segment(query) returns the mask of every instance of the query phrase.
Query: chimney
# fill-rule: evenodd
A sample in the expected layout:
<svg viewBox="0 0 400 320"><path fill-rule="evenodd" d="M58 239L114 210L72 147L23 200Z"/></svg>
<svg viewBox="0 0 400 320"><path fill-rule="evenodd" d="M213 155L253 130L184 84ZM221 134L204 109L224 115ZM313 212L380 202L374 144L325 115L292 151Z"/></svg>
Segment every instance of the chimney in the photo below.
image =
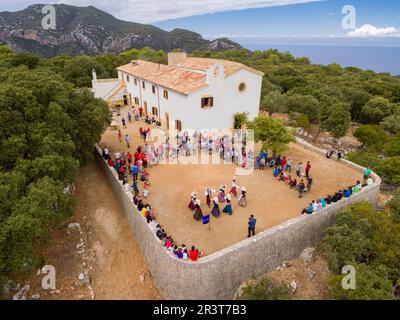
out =
<svg viewBox="0 0 400 320"><path fill-rule="evenodd" d="M93 82L97 83L97 75L95 69L92 69L92 78Z"/></svg>
<svg viewBox="0 0 400 320"><path fill-rule="evenodd" d="M92 69L92 88L95 89L97 88L97 75L95 69Z"/></svg>
<svg viewBox="0 0 400 320"><path fill-rule="evenodd" d="M172 66L171 67L187 59L187 54L184 52L172 52L168 53L168 66Z"/></svg>

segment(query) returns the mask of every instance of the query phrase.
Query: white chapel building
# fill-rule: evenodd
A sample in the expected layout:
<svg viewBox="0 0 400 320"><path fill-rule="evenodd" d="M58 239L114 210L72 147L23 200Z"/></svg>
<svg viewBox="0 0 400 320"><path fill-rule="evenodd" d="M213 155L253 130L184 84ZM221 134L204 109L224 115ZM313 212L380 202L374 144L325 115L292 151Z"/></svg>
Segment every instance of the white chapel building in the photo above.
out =
<svg viewBox="0 0 400 320"><path fill-rule="evenodd" d="M260 97L263 73L240 63L224 60L206 58L188 57L185 52L168 53L168 65L159 64L141 60L137 60L117 68L119 83L124 92L126 102L131 106L142 107L147 115L160 119L165 129L216 129L233 128L234 114L238 112L248 112L249 121L259 114Z"/></svg>

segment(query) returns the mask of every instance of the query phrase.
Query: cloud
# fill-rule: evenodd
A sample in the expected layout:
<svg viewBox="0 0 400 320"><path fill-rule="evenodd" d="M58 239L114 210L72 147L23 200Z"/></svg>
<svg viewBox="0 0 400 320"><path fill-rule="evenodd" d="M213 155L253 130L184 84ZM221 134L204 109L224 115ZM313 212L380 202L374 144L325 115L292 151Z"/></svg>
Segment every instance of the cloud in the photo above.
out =
<svg viewBox="0 0 400 320"><path fill-rule="evenodd" d="M228 0L137 0L121 0L117 2L106 0L62 0L58 2L80 6L92 5L98 8L114 15L119 18L124 20L144 23L148 23L179 18L227 11L239 10L277 6L282 6L305 3L324 1L326 0Z"/></svg>
<svg viewBox="0 0 400 320"><path fill-rule="evenodd" d="M399 30L394 27L386 27L380 28L370 24L366 24L361 27L352 31L348 32L346 36L348 37L357 38L378 37L400 37L400 30Z"/></svg>

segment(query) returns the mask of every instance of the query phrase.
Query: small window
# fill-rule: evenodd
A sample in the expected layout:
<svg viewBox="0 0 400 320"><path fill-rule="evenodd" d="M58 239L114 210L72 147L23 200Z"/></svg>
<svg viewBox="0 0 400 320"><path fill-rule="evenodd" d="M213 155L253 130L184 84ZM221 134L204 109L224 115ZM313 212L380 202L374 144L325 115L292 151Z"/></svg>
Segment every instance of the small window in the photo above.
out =
<svg viewBox="0 0 400 320"><path fill-rule="evenodd" d="M208 108L213 107L213 97L205 97L201 99L201 108Z"/></svg>
<svg viewBox="0 0 400 320"><path fill-rule="evenodd" d="M179 133L182 129L182 124L180 120L175 120L175 128Z"/></svg>
<svg viewBox="0 0 400 320"><path fill-rule="evenodd" d="M137 80L138 79L134 78L134 83L137 87L138 82L137 84Z"/></svg>
<svg viewBox="0 0 400 320"><path fill-rule="evenodd" d="M157 117L158 117L158 109L156 107L152 107L152 114Z"/></svg>
<svg viewBox="0 0 400 320"><path fill-rule="evenodd" d="M145 81L142 81L142 88L145 89Z"/></svg>
<svg viewBox="0 0 400 320"><path fill-rule="evenodd" d="M164 99L168 99L168 91L164 89L163 94Z"/></svg>
<svg viewBox="0 0 400 320"><path fill-rule="evenodd" d="M139 105L139 98L137 97L134 98L135 105Z"/></svg>
<svg viewBox="0 0 400 320"><path fill-rule="evenodd" d="M155 94L156 93L156 89L155 85L152 85L152 93Z"/></svg>
<svg viewBox="0 0 400 320"><path fill-rule="evenodd" d="M246 88L246 84L243 82L239 84L238 90L241 92L243 92Z"/></svg>
<svg viewBox="0 0 400 320"><path fill-rule="evenodd" d="M130 78L128 74L126 77L127 82L130 82Z"/></svg>

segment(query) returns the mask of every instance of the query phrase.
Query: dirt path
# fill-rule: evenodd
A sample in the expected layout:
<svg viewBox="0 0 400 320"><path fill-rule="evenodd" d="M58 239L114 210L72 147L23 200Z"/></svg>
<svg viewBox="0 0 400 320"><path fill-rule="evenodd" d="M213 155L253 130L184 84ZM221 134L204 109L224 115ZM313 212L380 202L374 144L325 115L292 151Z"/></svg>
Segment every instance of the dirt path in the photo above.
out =
<svg viewBox="0 0 400 320"><path fill-rule="evenodd" d="M149 272L122 212L105 178L96 163L92 161L86 167L81 169L76 185L76 195L79 201L76 214L65 226L53 232L53 241L45 248L43 253L46 258L46 263L55 267L57 275L57 291L43 290L40 285L43 275L36 275L31 277L28 299L31 299L33 294L39 294L41 299L163 299L154 284ZM78 280L80 273L89 275L91 282L85 284Z"/></svg>

